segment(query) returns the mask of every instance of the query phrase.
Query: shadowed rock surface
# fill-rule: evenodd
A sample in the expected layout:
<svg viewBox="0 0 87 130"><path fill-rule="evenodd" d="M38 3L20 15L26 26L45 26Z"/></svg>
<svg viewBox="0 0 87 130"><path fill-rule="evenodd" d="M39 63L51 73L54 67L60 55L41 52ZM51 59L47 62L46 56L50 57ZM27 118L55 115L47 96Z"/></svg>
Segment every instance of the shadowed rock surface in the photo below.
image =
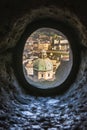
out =
<svg viewBox="0 0 87 130"><path fill-rule="evenodd" d="M66 21L69 21L79 29L79 33L82 43L85 47L87 46L87 35L86 31L87 27L87 17L86 19L87 13L86 4L82 2L83 3L77 1L75 2L70 0L70 3L68 0L64 0L64 2L51 1L47 0L48 1L38 0L38 3L34 0L30 1L29 3L24 1L25 2L17 1L7 1L3 0L3 1L0 5L1 6L0 11L1 20L0 23L0 130L86 130L87 128L87 48L81 48L82 49L81 56L81 63L78 75L76 80L71 86L69 90L63 95L48 97L36 97L25 93L18 83L14 75L14 72L12 66L12 56L13 48L17 43L25 29L28 23L42 16L48 16L57 17L57 13L58 15L59 13L58 18L64 16Z"/></svg>

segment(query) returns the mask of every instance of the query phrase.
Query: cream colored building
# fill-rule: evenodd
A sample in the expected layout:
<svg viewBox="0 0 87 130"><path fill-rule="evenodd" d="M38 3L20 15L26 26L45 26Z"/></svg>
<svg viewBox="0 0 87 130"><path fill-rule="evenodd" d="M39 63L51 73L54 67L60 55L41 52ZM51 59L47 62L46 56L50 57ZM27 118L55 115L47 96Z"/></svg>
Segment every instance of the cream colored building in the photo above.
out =
<svg viewBox="0 0 87 130"><path fill-rule="evenodd" d="M38 49L41 50L43 49L47 51L49 46L49 43L38 43Z"/></svg>
<svg viewBox="0 0 87 130"><path fill-rule="evenodd" d="M27 75L33 75L33 66L32 62L28 62L25 67L26 71L27 71Z"/></svg>

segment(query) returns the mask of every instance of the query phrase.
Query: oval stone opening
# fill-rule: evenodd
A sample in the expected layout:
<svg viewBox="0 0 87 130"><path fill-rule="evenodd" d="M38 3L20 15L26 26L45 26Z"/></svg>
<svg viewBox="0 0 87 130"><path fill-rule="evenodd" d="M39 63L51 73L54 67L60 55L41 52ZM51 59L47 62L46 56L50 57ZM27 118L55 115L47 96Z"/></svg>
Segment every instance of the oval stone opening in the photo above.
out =
<svg viewBox="0 0 87 130"><path fill-rule="evenodd" d="M66 36L61 32L55 29L51 28L42 28L38 29L30 35L27 39L24 47L23 56L23 69L24 75L28 83L33 86L42 89L48 89L60 86L66 80L70 73L72 68L73 62L73 56L69 41L68 40Z"/></svg>

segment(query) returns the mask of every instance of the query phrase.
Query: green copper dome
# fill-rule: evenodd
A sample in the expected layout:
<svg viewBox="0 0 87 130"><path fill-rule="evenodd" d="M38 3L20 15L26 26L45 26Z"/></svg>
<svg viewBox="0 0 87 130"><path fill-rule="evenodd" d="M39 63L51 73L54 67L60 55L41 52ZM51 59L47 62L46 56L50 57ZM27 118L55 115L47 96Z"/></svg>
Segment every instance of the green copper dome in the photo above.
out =
<svg viewBox="0 0 87 130"><path fill-rule="evenodd" d="M40 59L35 60L33 64L33 66L34 70L41 71L48 71L53 70L53 65L50 59L48 58L43 59L39 58Z"/></svg>

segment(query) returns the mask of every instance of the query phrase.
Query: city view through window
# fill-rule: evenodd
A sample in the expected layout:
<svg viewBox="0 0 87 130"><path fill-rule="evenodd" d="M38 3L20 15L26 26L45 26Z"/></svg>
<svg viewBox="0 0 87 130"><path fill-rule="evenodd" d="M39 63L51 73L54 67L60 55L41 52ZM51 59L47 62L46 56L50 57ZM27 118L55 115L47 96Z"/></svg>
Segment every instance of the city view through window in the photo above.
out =
<svg viewBox="0 0 87 130"><path fill-rule="evenodd" d="M30 84L36 87L43 88L43 89L50 88L57 86L58 86L64 82L68 76L71 70L73 61L72 54L72 53L69 42L66 37L66 36L62 34L62 33L55 29L49 28L40 28L31 34L26 41L24 48L23 55L23 69L25 77L29 83Z"/></svg>

